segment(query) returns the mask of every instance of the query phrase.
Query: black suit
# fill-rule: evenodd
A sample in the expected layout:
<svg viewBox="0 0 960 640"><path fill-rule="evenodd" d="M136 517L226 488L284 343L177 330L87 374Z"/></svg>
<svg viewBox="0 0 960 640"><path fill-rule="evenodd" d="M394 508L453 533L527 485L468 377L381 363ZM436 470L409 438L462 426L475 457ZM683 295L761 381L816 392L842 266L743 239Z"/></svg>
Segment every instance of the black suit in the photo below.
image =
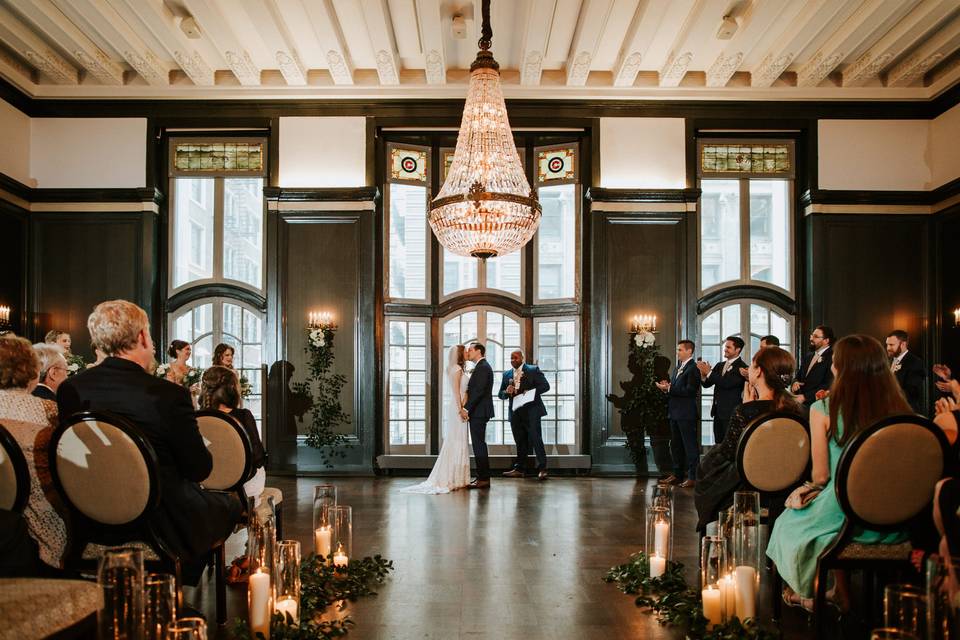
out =
<svg viewBox="0 0 960 640"><path fill-rule="evenodd" d="M926 369L921 358L908 350L902 357L898 370L894 373L896 378L914 412L923 414L923 391L926 384Z"/></svg>
<svg viewBox="0 0 960 640"><path fill-rule="evenodd" d="M550 385L538 367L533 365L523 364L519 387L514 394L519 395L532 389L536 389L535 400L514 411L513 406L514 397L507 394L506 389L514 381L514 372L512 368L504 372L498 397L503 400L508 400L508 415L517 450L517 456L513 464L514 469L522 470L532 447L536 455L538 471L546 469L546 455L542 437L541 418L548 413L542 401L542 395L549 391Z"/></svg>
<svg viewBox="0 0 960 640"><path fill-rule="evenodd" d="M668 395L668 416L671 426L671 450L674 466L674 476L696 480L696 471L699 460L699 444L697 440L697 422L698 418L697 397L700 386L700 374L692 357L674 373Z"/></svg>
<svg viewBox="0 0 960 640"><path fill-rule="evenodd" d="M804 404L808 409L815 401L817 391L827 391L833 383L832 362L832 345L820 355L817 362L810 369L810 364L817 352L810 352L804 355L797 372L796 381L804 384L799 389L804 398Z"/></svg>
<svg viewBox="0 0 960 640"><path fill-rule="evenodd" d="M36 386L32 392L32 395L45 400L56 401L57 397L53 390L41 383Z"/></svg>
<svg viewBox="0 0 960 640"><path fill-rule="evenodd" d="M481 359L476 364L468 382L467 393L467 399L464 406L468 414L472 444L477 467L477 480L488 480L490 476L489 469L488 449L485 440L487 423L495 415L492 397L493 379L493 372L491 367L485 359Z"/></svg>
<svg viewBox="0 0 960 640"><path fill-rule="evenodd" d="M716 364L706 379L702 379L702 387L715 387L711 412L714 422L713 429L716 444L723 442L729 421L736 407L741 404L745 381L739 370L748 366L739 356L732 363L725 376L722 372L727 362L721 361Z"/></svg>
<svg viewBox="0 0 960 640"><path fill-rule="evenodd" d="M58 388L59 414L62 420L81 410L108 410L128 419L138 426L155 451L159 463L160 507L152 524L168 544L186 560L184 580L199 579L199 573L190 572L202 567L202 559L215 545L226 538L240 518L242 507L236 494L206 491L199 485L212 471L212 459L199 432L189 392L183 387L146 373L137 363L110 356L98 366L67 379Z"/></svg>

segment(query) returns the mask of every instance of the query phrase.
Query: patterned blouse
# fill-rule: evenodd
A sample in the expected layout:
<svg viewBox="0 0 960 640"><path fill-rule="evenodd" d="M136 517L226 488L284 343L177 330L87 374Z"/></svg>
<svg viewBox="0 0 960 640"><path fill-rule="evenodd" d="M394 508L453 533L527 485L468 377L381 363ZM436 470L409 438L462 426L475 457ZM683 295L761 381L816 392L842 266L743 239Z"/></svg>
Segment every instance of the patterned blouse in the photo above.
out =
<svg viewBox="0 0 960 640"><path fill-rule="evenodd" d="M67 544L67 529L62 515L65 511L53 485L48 456L48 447L57 418L57 408L54 402L34 397L24 389L0 389L0 422L18 442L26 460L30 475L30 492L24 514L30 535L38 543L41 561L53 567L61 568Z"/></svg>

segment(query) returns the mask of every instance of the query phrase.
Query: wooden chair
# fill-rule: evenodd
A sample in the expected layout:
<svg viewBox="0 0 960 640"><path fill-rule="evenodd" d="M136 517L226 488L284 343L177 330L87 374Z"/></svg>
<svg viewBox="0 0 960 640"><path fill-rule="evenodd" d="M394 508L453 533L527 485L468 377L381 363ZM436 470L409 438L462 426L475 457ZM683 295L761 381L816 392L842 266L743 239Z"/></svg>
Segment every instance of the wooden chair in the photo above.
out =
<svg viewBox="0 0 960 640"><path fill-rule="evenodd" d="M923 512L932 499L935 487L944 470L948 447L947 440L941 430L928 419L914 414L886 418L858 434L846 445L838 463L834 481L836 496L845 516L845 521L838 535L818 558L814 584L814 625L816 637L825 637L827 572L833 569L864 570L872 575L864 576L865 600L868 612L874 608L873 579L881 569L909 569L912 547L909 541L898 544L860 544L853 540L857 530L891 531L906 530L909 522Z"/></svg>
<svg viewBox="0 0 960 640"><path fill-rule="evenodd" d="M745 489L760 492L761 508L767 511L766 521L769 529L784 509L783 503L787 495L808 476L811 462L811 444L808 424L805 418L789 412L774 412L759 416L750 422L744 430L738 442L737 469ZM774 620L780 619L782 582L774 565L771 573L772 607Z"/></svg>
<svg viewBox="0 0 960 640"><path fill-rule="evenodd" d="M13 436L4 426L0 425L0 509L22 513L29 499L30 487L30 479L28 466L24 455L19 445Z"/></svg>

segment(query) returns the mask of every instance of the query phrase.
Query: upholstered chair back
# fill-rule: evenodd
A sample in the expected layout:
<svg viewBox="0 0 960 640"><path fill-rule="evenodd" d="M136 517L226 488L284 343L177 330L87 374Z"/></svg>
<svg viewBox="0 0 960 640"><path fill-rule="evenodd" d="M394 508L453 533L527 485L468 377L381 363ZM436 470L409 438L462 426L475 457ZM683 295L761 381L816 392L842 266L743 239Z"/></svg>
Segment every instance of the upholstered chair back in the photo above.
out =
<svg viewBox="0 0 960 640"><path fill-rule="evenodd" d="M17 442L5 426L0 425L0 509L18 512L22 512L29 498L30 486L29 471L25 457Z"/></svg>
<svg viewBox="0 0 960 640"><path fill-rule="evenodd" d="M213 467L211 473L202 483L205 488L210 489L230 491L237 489L252 476L251 467L251 445L248 435L239 422L228 414L214 410L203 410L196 413L199 429L206 445L213 459Z"/></svg>
<svg viewBox="0 0 960 640"><path fill-rule="evenodd" d="M810 463L810 436L806 421L799 416L784 412L776 412L756 417L745 429L738 443L738 466L741 478L746 484L758 491L769 493L782 491L795 485L802 480Z"/></svg>

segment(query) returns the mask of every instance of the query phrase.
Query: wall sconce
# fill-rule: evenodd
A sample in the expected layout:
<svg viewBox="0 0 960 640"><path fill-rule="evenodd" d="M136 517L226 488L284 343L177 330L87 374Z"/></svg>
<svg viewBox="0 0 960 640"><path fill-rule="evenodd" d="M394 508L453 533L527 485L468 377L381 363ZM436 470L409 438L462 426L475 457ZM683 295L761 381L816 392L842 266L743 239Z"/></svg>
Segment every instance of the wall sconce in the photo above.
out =
<svg viewBox="0 0 960 640"><path fill-rule="evenodd" d="M9 306L5 305L0 305L0 326L9 325L10 317L11 310Z"/></svg>
<svg viewBox="0 0 960 640"><path fill-rule="evenodd" d="M336 328L336 325L334 324L332 314L328 312L308 312L308 326L311 328Z"/></svg>
<svg viewBox="0 0 960 640"><path fill-rule="evenodd" d="M954 324L954 328L956 328L960 327L960 307L953 309Z"/></svg>
<svg viewBox="0 0 960 640"><path fill-rule="evenodd" d="M644 315L634 315L631 324L631 333L635 334L643 332L656 332L657 319L656 315L642 314Z"/></svg>

